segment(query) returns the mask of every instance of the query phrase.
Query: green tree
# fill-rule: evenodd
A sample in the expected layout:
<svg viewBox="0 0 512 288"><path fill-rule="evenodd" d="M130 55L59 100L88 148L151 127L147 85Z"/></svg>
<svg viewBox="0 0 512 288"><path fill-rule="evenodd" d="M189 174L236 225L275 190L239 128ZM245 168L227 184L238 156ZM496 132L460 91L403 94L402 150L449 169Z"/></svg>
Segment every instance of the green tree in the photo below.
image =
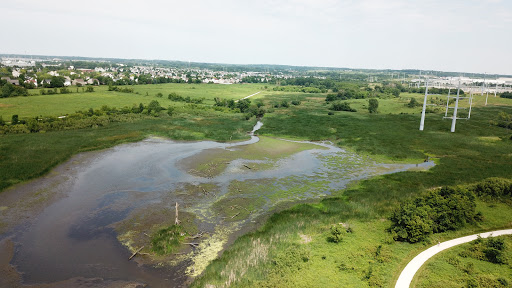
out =
<svg viewBox="0 0 512 288"><path fill-rule="evenodd" d="M378 107L378 100L375 98L371 98L370 100L369 98L369 102L368 111L371 113L377 113Z"/></svg>
<svg viewBox="0 0 512 288"><path fill-rule="evenodd" d="M159 112L164 109L162 108L157 100L154 100L150 102L147 108L148 110L148 112L150 112L154 111L158 113Z"/></svg>
<svg viewBox="0 0 512 288"><path fill-rule="evenodd" d="M19 123L19 118L17 114L13 115L12 116L11 121L11 125L15 125Z"/></svg>
<svg viewBox="0 0 512 288"><path fill-rule="evenodd" d="M249 109L251 101L248 99L242 99L244 100L239 100L236 104L236 108L239 108L241 113L244 113Z"/></svg>
<svg viewBox="0 0 512 288"><path fill-rule="evenodd" d="M51 88L55 88L64 87L65 79L64 77L60 76L52 76L51 79L51 83L50 81Z"/></svg>
<svg viewBox="0 0 512 288"><path fill-rule="evenodd" d="M414 98L410 98L410 100L408 104L407 103L407 107L412 108L422 105Z"/></svg>
<svg viewBox="0 0 512 288"><path fill-rule="evenodd" d="M170 105L167 109L167 113L170 117L171 116L174 114L174 108L171 106Z"/></svg>

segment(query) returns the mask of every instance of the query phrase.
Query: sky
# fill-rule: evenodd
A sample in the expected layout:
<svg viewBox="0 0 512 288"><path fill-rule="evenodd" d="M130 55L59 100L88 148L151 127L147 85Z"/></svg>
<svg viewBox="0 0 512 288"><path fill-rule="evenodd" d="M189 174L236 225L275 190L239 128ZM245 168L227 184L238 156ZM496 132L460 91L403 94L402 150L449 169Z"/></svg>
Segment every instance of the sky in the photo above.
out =
<svg viewBox="0 0 512 288"><path fill-rule="evenodd" d="M51 0L0 1L0 53L139 59L154 59L237 64L280 64L287 65L379 69L415 69L497 74L512 74L512 0L322 0L262 0L254 1L232 0L137 0L101 0L73 1Z"/></svg>

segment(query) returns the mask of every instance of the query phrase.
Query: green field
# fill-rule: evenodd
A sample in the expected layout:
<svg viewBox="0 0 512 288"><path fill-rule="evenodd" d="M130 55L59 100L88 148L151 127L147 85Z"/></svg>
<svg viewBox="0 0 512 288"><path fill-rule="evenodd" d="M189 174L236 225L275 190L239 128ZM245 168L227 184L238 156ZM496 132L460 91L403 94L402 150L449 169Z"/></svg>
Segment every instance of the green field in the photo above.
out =
<svg viewBox="0 0 512 288"><path fill-rule="evenodd" d="M268 89L256 96L263 101L268 112L263 118L264 125L258 134L283 138L311 140L329 140L337 145L379 161L417 163L430 156L438 165L426 172L404 172L382 176L354 183L349 189L336 191L334 196L315 203L298 205L260 219L260 229L239 238L195 280L193 287L204 287L208 284L219 286L254 287L367 287L392 287L402 268L418 253L432 243L478 232L512 226L512 207L498 202L492 206L479 200L477 208L484 215L484 220L461 229L432 235L429 242L414 244L395 242L386 230L390 225L388 218L392 210L404 201L415 197L434 187L475 183L489 177L512 178L512 131L489 123L501 112L512 114L512 100L490 97L488 106L483 105L485 98L476 95L471 120L458 120L455 134L450 132L451 120L443 119L445 109L427 114L424 132L418 130L421 107L409 108L405 106L411 96L421 101L423 96L418 94L402 94L400 98L379 99L379 114L370 114L366 108L368 99L347 100L358 112L336 112L329 116L324 94L314 94L275 92ZM248 121L239 113L227 113L206 109L170 116L163 114L159 117L142 116L129 122L111 123L103 127L42 133L0 135L0 189L40 176L79 151L101 149L128 141L137 141L151 135L188 140L210 139L223 141L243 139L256 121L254 117ZM214 97L239 99L264 89L264 85L213 85L163 84L132 86L137 94L108 92L105 87L96 88L97 92L9 98L0 100L0 114L7 121L13 113L25 118L40 115L58 115L107 105L119 107L158 100L163 107L184 105L167 99L166 95L172 91L187 97L207 98L205 107L212 104ZM352 229L340 243L328 242L330 227L342 223ZM301 100L301 105L287 108L273 108L283 100ZM158 92L164 94L163 98L155 97Z"/></svg>
<svg viewBox="0 0 512 288"><path fill-rule="evenodd" d="M171 83L169 84L124 86L119 86L122 88L126 87L133 88L134 93L126 93L109 91L107 86L94 87L95 91L91 93L82 92L82 88L72 87L70 89L73 93L68 94L40 95L39 89L29 90L32 96L24 97L0 98L0 115L4 120L8 121L12 115L17 114L22 118L40 116L59 116L73 113L79 110L86 110L90 108L98 109L105 105L120 108L126 106L130 107L134 104L142 103L146 105L153 100L157 100L163 107L184 105L182 102L172 102L166 97L171 93L176 93L184 97L190 97L194 99L206 98L204 103L212 105L215 97L237 100L261 91L263 92L253 97L258 98L270 92L265 92L264 85L254 84L225 85L189 84L181 84ZM157 93L162 93L164 97L160 98L156 97Z"/></svg>
<svg viewBox="0 0 512 288"><path fill-rule="evenodd" d="M471 252L475 250L475 241L452 248L447 251L444 251L435 256L426 263L417 274L413 282L416 287L462 287L460 285L478 287L509 287L512 280L512 237L508 236L503 236L499 237L505 241L505 264L488 262L483 255L473 255L478 257L472 257Z"/></svg>

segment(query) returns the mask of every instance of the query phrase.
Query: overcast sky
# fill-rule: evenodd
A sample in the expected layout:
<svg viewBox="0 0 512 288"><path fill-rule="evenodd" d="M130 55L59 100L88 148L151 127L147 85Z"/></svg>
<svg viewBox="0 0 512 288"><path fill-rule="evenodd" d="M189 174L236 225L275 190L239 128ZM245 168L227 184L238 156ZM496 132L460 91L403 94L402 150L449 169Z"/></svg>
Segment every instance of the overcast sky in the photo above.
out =
<svg viewBox="0 0 512 288"><path fill-rule="evenodd" d="M242 64L277 64L357 68L398 69L411 68L433 70L512 74L512 0L360 0L260 0L256 1L226 0L101 0L73 1L51 0L14 0L0 2L0 53L155 59Z"/></svg>

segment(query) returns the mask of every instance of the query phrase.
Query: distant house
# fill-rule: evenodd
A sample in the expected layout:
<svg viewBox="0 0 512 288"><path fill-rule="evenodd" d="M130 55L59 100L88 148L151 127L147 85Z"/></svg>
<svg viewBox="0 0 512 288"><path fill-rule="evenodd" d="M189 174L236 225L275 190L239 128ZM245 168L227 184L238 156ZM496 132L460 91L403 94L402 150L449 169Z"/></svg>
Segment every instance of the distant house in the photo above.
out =
<svg viewBox="0 0 512 288"><path fill-rule="evenodd" d="M23 82L25 83L32 83L35 87L39 87L38 86L37 80L33 79L28 79Z"/></svg>
<svg viewBox="0 0 512 288"><path fill-rule="evenodd" d="M86 82L82 79L76 79L72 81L72 85L80 86L84 86L88 83Z"/></svg>
<svg viewBox="0 0 512 288"><path fill-rule="evenodd" d="M89 79L87 80L87 84L94 85L96 84L94 83L99 84L99 80L94 78Z"/></svg>
<svg viewBox="0 0 512 288"><path fill-rule="evenodd" d="M10 77L1 77L1 80L4 80L11 84L19 86L19 80L15 79L10 79Z"/></svg>
<svg viewBox="0 0 512 288"><path fill-rule="evenodd" d="M64 85L65 86L67 87L72 85L72 81L71 81L70 77L66 76L64 76L65 80Z"/></svg>

